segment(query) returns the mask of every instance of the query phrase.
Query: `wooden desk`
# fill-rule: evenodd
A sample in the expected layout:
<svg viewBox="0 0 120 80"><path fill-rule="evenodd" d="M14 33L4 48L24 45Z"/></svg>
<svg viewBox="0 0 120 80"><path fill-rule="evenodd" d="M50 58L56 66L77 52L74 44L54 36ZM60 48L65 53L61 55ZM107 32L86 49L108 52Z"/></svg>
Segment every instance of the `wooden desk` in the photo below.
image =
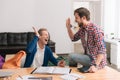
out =
<svg viewBox="0 0 120 80"><path fill-rule="evenodd" d="M105 67L104 69L97 71L99 72L93 73L81 73L77 71L76 67L71 67L72 71L72 73L73 73L79 74L85 76L85 78L81 79L78 80L120 80L120 72L117 71L109 67ZM50 74L52 75L42 74L30 74L33 69L34 68L23 68L19 69L2 69L3 71L7 71L5 70L9 71L13 71L14 72L14 76L13 74L10 80L16 80L16 76L17 78L19 74L20 75L22 76L25 75L32 75L41 77L45 77L52 76L53 78L53 80L63 80L59 77L62 75L56 75Z"/></svg>

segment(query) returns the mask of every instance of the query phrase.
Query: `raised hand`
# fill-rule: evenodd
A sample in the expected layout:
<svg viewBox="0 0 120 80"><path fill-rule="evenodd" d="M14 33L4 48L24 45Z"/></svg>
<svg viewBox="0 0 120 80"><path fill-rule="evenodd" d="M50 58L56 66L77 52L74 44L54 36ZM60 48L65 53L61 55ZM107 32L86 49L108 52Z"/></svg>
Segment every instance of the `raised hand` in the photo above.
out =
<svg viewBox="0 0 120 80"><path fill-rule="evenodd" d="M40 36L38 32L35 27L32 27L35 33L35 35L39 37Z"/></svg>
<svg viewBox="0 0 120 80"><path fill-rule="evenodd" d="M71 27L71 24L70 19L69 17L66 21L66 27L69 28Z"/></svg>

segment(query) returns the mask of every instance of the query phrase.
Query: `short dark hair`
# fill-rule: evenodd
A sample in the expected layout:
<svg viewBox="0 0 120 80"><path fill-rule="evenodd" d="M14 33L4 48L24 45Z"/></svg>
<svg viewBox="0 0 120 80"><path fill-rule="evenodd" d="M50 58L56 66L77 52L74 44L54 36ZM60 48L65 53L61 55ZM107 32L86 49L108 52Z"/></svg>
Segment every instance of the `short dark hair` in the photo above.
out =
<svg viewBox="0 0 120 80"><path fill-rule="evenodd" d="M81 7L77 9L74 11L74 15L75 13L79 13L78 14L80 17L81 19L84 15L88 21L89 19L90 21L90 13L88 9L83 7Z"/></svg>

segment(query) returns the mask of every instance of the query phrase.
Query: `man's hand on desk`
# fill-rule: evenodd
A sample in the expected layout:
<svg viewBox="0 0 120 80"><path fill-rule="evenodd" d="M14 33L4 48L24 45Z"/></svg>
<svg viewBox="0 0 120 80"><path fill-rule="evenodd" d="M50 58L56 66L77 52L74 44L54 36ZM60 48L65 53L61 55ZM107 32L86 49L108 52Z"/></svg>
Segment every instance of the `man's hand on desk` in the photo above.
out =
<svg viewBox="0 0 120 80"><path fill-rule="evenodd" d="M58 63L58 66L63 67L65 67L66 62L64 60L60 60Z"/></svg>
<svg viewBox="0 0 120 80"><path fill-rule="evenodd" d="M89 69L90 74L91 73L94 73L98 70L97 67L93 66L92 65Z"/></svg>

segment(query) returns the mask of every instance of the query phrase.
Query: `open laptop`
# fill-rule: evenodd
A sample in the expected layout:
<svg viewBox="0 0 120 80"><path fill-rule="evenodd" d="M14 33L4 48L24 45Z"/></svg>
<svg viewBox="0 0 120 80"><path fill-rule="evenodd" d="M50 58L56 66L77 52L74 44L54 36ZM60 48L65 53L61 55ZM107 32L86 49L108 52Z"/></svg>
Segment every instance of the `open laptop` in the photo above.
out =
<svg viewBox="0 0 120 80"><path fill-rule="evenodd" d="M12 76L13 72L4 71L0 71L0 78L3 78Z"/></svg>

